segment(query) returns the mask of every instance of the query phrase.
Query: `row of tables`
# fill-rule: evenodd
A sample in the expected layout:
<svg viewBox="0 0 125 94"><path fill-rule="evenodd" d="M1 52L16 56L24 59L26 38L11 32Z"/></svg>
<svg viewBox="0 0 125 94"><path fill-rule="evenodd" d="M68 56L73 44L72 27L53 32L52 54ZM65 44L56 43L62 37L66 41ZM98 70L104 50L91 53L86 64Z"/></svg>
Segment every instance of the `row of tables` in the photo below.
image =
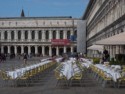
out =
<svg viewBox="0 0 125 94"><path fill-rule="evenodd" d="M11 70L13 71L6 71L7 75L13 79L15 79L21 77L25 74L25 72L36 68L40 66L42 66L51 62L53 61L49 59L51 58L46 58L48 59L42 59L39 63L28 66L22 68ZM60 60L60 58L57 58L56 61Z"/></svg>

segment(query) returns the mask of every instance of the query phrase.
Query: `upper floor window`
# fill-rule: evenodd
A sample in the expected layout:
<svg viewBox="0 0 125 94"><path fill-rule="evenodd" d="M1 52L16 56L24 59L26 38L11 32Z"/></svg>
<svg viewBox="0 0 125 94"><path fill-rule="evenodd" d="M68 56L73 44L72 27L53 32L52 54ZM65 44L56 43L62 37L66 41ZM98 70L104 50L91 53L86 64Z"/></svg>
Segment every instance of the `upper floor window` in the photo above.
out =
<svg viewBox="0 0 125 94"><path fill-rule="evenodd" d="M28 38L28 31L25 31L25 40L29 39Z"/></svg>
<svg viewBox="0 0 125 94"><path fill-rule="evenodd" d="M46 31L45 34L45 39L49 39L49 31Z"/></svg>
<svg viewBox="0 0 125 94"><path fill-rule="evenodd" d="M56 31L53 31L53 39L56 39Z"/></svg>
<svg viewBox="0 0 125 94"><path fill-rule="evenodd" d="M42 38L42 32L40 30L38 33L38 39L41 40Z"/></svg>
<svg viewBox="0 0 125 94"><path fill-rule="evenodd" d="M70 39L70 31L67 31L67 39Z"/></svg>
<svg viewBox="0 0 125 94"><path fill-rule="evenodd" d="M14 40L14 31L11 31L11 39Z"/></svg>
<svg viewBox="0 0 125 94"><path fill-rule="evenodd" d="M7 40L8 36L8 34L6 30L4 33L4 39Z"/></svg>
<svg viewBox="0 0 125 94"><path fill-rule="evenodd" d="M22 39L21 38L21 31L18 31L18 40Z"/></svg>
<svg viewBox="0 0 125 94"><path fill-rule="evenodd" d="M32 39L35 39L35 31L32 31L31 36L32 34Z"/></svg>
<svg viewBox="0 0 125 94"><path fill-rule="evenodd" d="M63 39L63 31L61 29L60 34L60 39Z"/></svg>

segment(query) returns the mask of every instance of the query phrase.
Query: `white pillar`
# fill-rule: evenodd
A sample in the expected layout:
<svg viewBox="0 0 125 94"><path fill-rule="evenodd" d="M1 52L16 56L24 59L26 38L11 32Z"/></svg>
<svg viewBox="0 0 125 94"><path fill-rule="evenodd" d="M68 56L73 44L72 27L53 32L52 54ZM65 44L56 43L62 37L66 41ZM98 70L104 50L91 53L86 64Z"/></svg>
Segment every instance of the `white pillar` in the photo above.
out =
<svg viewBox="0 0 125 94"><path fill-rule="evenodd" d="M56 47L56 54L58 57L59 53L59 47Z"/></svg>
<svg viewBox="0 0 125 94"><path fill-rule="evenodd" d="M56 39L59 39L59 30L57 30L56 33Z"/></svg>
<svg viewBox="0 0 125 94"><path fill-rule="evenodd" d="M49 46L49 56L52 56L52 48L53 47Z"/></svg>
<svg viewBox="0 0 125 94"><path fill-rule="evenodd" d="M17 52L17 46L14 46L15 54L16 56Z"/></svg>
<svg viewBox="0 0 125 94"><path fill-rule="evenodd" d="M36 44L35 49L35 54L38 54L38 48Z"/></svg>
<svg viewBox="0 0 125 94"><path fill-rule="evenodd" d="M25 53L24 52L24 46L22 44L21 49L21 54Z"/></svg>
<svg viewBox="0 0 125 94"><path fill-rule="evenodd" d="M119 54L119 46L116 46L116 54Z"/></svg>
<svg viewBox="0 0 125 94"><path fill-rule="evenodd" d="M45 48L46 47L42 46L42 53L44 57L45 55Z"/></svg>
<svg viewBox="0 0 125 94"><path fill-rule="evenodd" d="M1 53L4 53L4 46L1 46Z"/></svg>
<svg viewBox="0 0 125 94"><path fill-rule="evenodd" d="M63 39L67 39L66 33L67 33L64 29L63 34Z"/></svg>
<svg viewBox="0 0 125 94"><path fill-rule="evenodd" d="M42 40L45 41L45 30L43 30L42 33Z"/></svg>
<svg viewBox="0 0 125 94"><path fill-rule="evenodd" d="M1 40L4 40L4 31L2 31L1 34Z"/></svg>
<svg viewBox="0 0 125 94"><path fill-rule="evenodd" d="M38 30L36 30L35 33L35 41L38 41Z"/></svg>
<svg viewBox="0 0 125 94"><path fill-rule="evenodd" d="M32 47L28 46L28 54L32 53L31 52L31 48Z"/></svg>
<svg viewBox="0 0 125 94"><path fill-rule="evenodd" d="M75 34L74 33L72 29L71 31L71 35Z"/></svg>
<svg viewBox="0 0 125 94"><path fill-rule="evenodd" d="M10 46L8 46L8 52L10 55Z"/></svg>
<svg viewBox="0 0 125 94"><path fill-rule="evenodd" d="M24 37L24 33L25 33L23 29L21 32L21 40L22 40L26 39Z"/></svg>
<svg viewBox="0 0 125 94"><path fill-rule="evenodd" d="M120 46L120 54L123 54L124 52L124 46Z"/></svg>
<svg viewBox="0 0 125 94"><path fill-rule="evenodd" d="M11 39L11 31L9 30L7 31L8 35L7 33L8 37L9 42Z"/></svg>
<svg viewBox="0 0 125 94"><path fill-rule="evenodd" d="M15 30L14 32L15 36L14 35L15 38L13 39L17 40L18 39L17 35L18 37L18 33L17 32L19 31Z"/></svg>
<svg viewBox="0 0 125 94"><path fill-rule="evenodd" d="M28 40L31 41L31 32L32 31L28 30Z"/></svg>
<svg viewBox="0 0 125 94"><path fill-rule="evenodd" d="M73 46L71 46L71 53L73 53Z"/></svg>
<svg viewBox="0 0 125 94"><path fill-rule="evenodd" d="M53 39L52 38L52 30L50 30L49 33L49 40Z"/></svg>
<svg viewBox="0 0 125 94"><path fill-rule="evenodd" d="M113 49L111 45L110 47L110 58L114 57L113 56Z"/></svg>
<svg viewBox="0 0 125 94"><path fill-rule="evenodd" d="M64 53L66 53L66 46L64 46Z"/></svg>

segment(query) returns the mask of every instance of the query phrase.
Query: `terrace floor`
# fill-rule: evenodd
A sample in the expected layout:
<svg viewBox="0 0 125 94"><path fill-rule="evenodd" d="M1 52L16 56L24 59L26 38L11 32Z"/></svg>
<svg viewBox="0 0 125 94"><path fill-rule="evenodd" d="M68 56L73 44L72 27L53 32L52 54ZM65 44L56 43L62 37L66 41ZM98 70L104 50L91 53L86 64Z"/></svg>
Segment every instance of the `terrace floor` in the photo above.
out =
<svg viewBox="0 0 125 94"><path fill-rule="evenodd" d="M51 71L47 73L42 76L41 80L40 80L37 82L32 84L31 86L27 87L22 86L20 87L0 87L0 94L125 94L125 88L120 88L108 87L104 88L99 84L94 79L89 76L86 76L83 83L83 87L79 86L80 85L75 85L68 87L62 85L60 86L61 85L56 86L57 81L54 75L54 71L53 70L55 69L51 70ZM12 60L7 60L6 63L2 63L2 65L0 62L0 69L9 67L10 65L15 64L13 65L17 64L21 64L22 60L14 59ZM29 62L37 62L41 59L39 58L32 58L34 59L30 59ZM0 78L0 83L1 85L2 81Z"/></svg>

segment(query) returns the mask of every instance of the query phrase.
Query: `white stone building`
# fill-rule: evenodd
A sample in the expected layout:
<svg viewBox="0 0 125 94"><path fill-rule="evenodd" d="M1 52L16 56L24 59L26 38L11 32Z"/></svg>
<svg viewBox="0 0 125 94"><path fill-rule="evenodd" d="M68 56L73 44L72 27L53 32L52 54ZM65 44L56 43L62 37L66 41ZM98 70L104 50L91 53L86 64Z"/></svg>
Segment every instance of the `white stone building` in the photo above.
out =
<svg viewBox="0 0 125 94"><path fill-rule="evenodd" d="M77 48L76 47L76 40L74 41L69 41L69 43L67 44L59 44L58 45L59 41L56 45L52 43L51 39L54 39L63 41L69 39L71 35L73 35L77 36L77 21L80 19L76 19L71 17L12 17L8 18L0 18L0 52L2 53L11 54L9 53L21 54L25 53L30 54L30 53L37 54L42 54L43 56L47 55L51 56L52 54L56 55L60 55L63 53L72 52L76 52Z"/></svg>
<svg viewBox="0 0 125 94"><path fill-rule="evenodd" d="M125 0L90 0L90 1L87 7L85 14L84 14L82 19L85 20L86 20L86 30L87 44L87 48L92 47L94 45L101 45L105 47L108 51L110 55L111 59L113 56L114 58L116 54L123 54L125 53L125 49L124 38L120 39L120 38L116 36L118 35L122 36L124 34L125 30ZM93 56L94 54L98 54L97 52L93 50L94 51L87 49L88 56ZM115 38L112 40L111 42L111 38ZM114 41L116 42L113 42Z"/></svg>

